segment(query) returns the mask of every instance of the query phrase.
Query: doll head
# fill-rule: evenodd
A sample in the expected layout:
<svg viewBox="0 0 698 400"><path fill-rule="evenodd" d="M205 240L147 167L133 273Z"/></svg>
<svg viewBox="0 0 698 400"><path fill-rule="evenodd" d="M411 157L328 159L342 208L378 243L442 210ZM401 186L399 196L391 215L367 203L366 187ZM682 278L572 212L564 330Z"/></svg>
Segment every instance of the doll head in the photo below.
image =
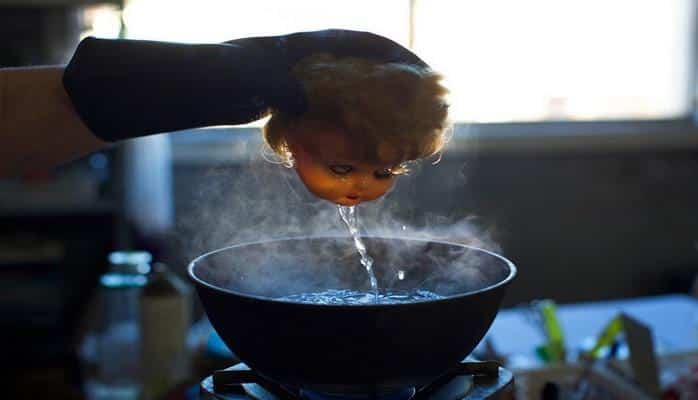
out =
<svg viewBox="0 0 698 400"><path fill-rule="evenodd" d="M447 90L440 84L441 76L428 69L405 64L384 63L354 58L336 58L328 55L318 54L300 61L293 69L294 76L302 83L308 98L308 110L300 115L291 115L273 110L269 120L263 129L264 140L282 160L292 163L298 174L310 192L321 198L343 205L353 205L378 198L390 190L397 176L405 172L407 162L431 156L441 151L446 141L448 107L445 100Z"/></svg>

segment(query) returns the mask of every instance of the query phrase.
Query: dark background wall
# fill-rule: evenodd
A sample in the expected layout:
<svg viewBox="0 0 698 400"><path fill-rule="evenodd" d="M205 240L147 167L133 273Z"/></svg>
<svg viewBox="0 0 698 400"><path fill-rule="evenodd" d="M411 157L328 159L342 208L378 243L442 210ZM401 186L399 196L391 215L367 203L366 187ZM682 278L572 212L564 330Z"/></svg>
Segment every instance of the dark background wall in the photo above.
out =
<svg viewBox="0 0 698 400"><path fill-rule="evenodd" d="M453 202L471 203L473 210L496 225L503 253L517 263L521 272L509 295L510 303L536 297L551 297L564 302L645 295L664 292L688 290L692 277L698 270L698 251L696 244L698 225L698 185L698 158L695 152L685 151L631 153L482 155L476 162L468 184Z"/></svg>

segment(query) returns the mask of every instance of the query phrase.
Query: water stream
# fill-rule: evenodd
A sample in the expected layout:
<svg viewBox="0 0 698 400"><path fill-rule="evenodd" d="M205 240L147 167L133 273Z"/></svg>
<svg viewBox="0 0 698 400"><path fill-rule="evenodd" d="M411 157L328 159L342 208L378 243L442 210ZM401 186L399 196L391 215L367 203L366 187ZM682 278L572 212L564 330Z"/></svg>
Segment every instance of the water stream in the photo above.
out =
<svg viewBox="0 0 698 400"><path fill-rule="evenodd" d="M377 280L373 268L373 260L368 253L365 245L360 237L358 216L355 206L343 206L339 205L338 210L341 217L348 229L353 239L356 248L360 255L360 261L366 270L367 272L371 288L374 295L374 299L376 303L379 301L379 297Z"/></svg>

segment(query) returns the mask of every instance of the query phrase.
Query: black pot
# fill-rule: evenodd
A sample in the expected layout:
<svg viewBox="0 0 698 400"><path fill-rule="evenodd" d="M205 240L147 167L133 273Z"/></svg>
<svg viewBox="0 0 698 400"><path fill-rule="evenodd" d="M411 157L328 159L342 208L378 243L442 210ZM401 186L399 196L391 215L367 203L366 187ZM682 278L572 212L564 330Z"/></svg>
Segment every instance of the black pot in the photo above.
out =
<svg viewBox="0 0 698 400"><path fill-rule="evenodd" d="M401 304L331 305L306 304L274 299L282 296L335 289L369 290L368 276L360 263L351 239L342 237L313 237L288 239L231 246L202 255L190 263L189 275L195 283L202 303L214 328L233 352L251 368L267 378L285 385L328 393L383 393L411 386L419 387L445 373L470 353L488 330L499 308L506 287L516 274L515 266L506 259L488 251L453 243L396 238L365 238L368 250L375 260L374 267L381 290L402 291L425 289L447 297L442 299Z"/></svg>

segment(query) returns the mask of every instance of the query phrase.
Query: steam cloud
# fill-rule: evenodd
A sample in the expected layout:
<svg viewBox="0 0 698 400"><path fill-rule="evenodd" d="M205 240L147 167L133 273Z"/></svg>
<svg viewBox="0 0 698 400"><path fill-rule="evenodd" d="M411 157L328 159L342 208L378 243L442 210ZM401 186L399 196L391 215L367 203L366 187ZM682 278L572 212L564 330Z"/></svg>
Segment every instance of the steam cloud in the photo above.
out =
<svg viewBox="0 0 698 400"><path fill-rule="evenodd" d="M315 289L346 288L347 282L356 287L368 287L368 278L334 204L316 198L305 189L293 170L270 162L263 157L259 141L253 139L240 144L247 159L238 165L217 167L208 172L195 190L196 205L179 221L178 230L189 260L209 251L230 245L284 238L315 236L339 236L347 238L345 247L330 243L320 246L300 243L290 247L266 245L245 254L245 259L226 257L225 252L216 256L216 268L206 268L206 279L220 286L261 295L284 295ZM368 241L369 254L376 259L376 271L381 289L413 285L412 289L429 288L440 294L449 294L478 289L500 279L501 267L489 271L481 254L470 251L439 248L435 250L419 248L429 246L427 242L411 246L384 246ZM456 218L425 213L414 199L414 194L430 188L418 186L416 178L409 175L398 179L395 190L383 198L373 202L360 204L357 209L363 233L369 236L398 237L456 242L494 251L499 251L491 232L476 226L474 217ZM431 185L465 185L463 177L455 170L449 182L439 181ZM444 168L424 162L413 169L413 174L419 173L420 168ZM316 263L312 274L297 265ZM429 273L425 273L424 263L430 264ZM460 254L445 254L456 250Z"/></svg>

